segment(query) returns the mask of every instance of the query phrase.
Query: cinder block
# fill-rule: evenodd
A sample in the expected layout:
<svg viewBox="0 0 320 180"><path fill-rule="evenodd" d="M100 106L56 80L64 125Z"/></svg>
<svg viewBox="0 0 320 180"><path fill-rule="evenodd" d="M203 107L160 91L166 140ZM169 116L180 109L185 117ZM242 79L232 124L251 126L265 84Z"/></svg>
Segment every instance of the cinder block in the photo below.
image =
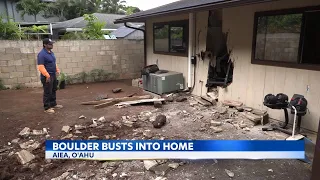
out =
<svg viewBox="0 0 320 180"><path fill-rule="evenodd" d="M93 56L92 59L92 61L95 61L104 60L104 57L106 56Z"/></svg>
<svg viewBox="0 0 320 180"><path fill-rule="evenodd" d="M14 53L14 59L17 60L23 60L28 58L27 54L20 53L16 53L15 55Z"/></svg>
<svg viewBox="0 0 320 180"><path fill-rule="evenodd" d="M115 44L115 40L105 40L104 43L106 45L114 45Z"/></svg>
<svg viewBox="0 0 320 180"><path fill-rule="evenodd" d="M36 47L34 48L33 49L34 53L38 53L37 54L41 51L42 51L43 48L41 47Z"/></svg>
<svg viewBox="0 0 320 180"><path fill-rule="evenodd" d="M41 82L40 79L40 77L31 77L31 82Z"/></svg>
<svg viewBox="0 0 320 180"><path fill-rule="evenodd" d="M70 52L75 52L80 51L80 47L78 46L73 46L71 47L70 48Z"/></svg>
<svg viewBox="0 0 320 180"><path fill-rule="evenodd" d="M5 73L1 72L0 75L1 80L2 79L6 79L10 78L10 73Z"/></svg>
<svg viewBox="0 0 320 180"><path fill-rule="evenodd" d="M101 49L101 45L91 45L90 47L90 51L100 51Z"/></svg>
<svg viewBox="0 0 320 180"><path fill-rule="evenodd" d="M78 51L80 52L76 52L76 57L85 57L86 56L86 52Z"/></svg>
<svg viewBox="0 0 320 180"><path fill-rule="evenodd" d="M81 57L83 62L88 62L92 61L92 56L83 56L85 57Z"/></svg>
<svg viewBox="0 0 320 180"><path fill-rule="evenodd" d="M10 42L11 41L4 40L2 42L1 40L0 47L1 48L5 48L3 49L11 47Z"/></svg>
<svg viewBox="0 0 320 180"><path fill-rule="evenodd" d="M72 68L67 68L63 69L63 72L67 74L68 75L72 75L73 73Z"/></svg>
<svg viewBox="0 0 320 180"><path fill-rule="evenodd" d="M90 50L90 47L85 45L84 46L80 46L80 51L82 51L86 52Z"/></svg>
<svg viewBox="0 0 320 180"><path fill-rule="evenodd" d="M95 51L87 51L86 53L88 57L96 56L97 54L97 52Z"/></svg>
<svg viewBox="0 0 320 180"><path fill-rule="evenodd" d="M60 58L65 57L65 53L58 52L54 52L56 58Z"/></svg>
<svg viewBox="0 0 320 180"><path fill-rule="evenodd" d="M129 58L129 55L121 55L121 59L126 60L130 59ZM119 54L118 53L118 55L119 55Z"/></svg>
<svg viewBox="0 0 320 180"><path fill-rule="evenodd" d="M23 76L26 77L36 77L37 76L37 72L35 71L25 71L24 73L23 71Z"/></svg>
<svg viewBox="0 0 320 180"><path fill-rule="evenodd" d="M98 56L102 56L106 54L106 52L104 51L98 51L97 54Z"/></svg>
<svg viewBox="0 0 320 180"><path fill-rule="evenodd" d="M52 51L55 52L55 51L58 52L63 53L70 52L70 48L68 47L56 47L55 50Z"/></svg>
<svg viewBox="0 0 320 180"><path fill-rule="evenodd" d="M113 58L111 59L115 60L119 60L120 58L120 56L118 55L116 55L111 57Z"/></svg>
<svg viewBox="0 0 320 180"><path fill-rule="evenodd" d="M0 60L13 60L14 58L13 54L1 53L0 56Z"/></svg>
<svg viewBox="0 0 320 180"><path fill-rule="evenodd" d="M74 41L66 40L62 41L61 40L62 44L61 42L62 46L65 46L69 47L74 46Z"/></svg>
<svg viewBox="0 0 320 180"><path fill-rule="evenodd" d="M103 61L102 59L102 61L100 60L96 62L98 63L97 64L100 66L102 66L107 65L107 61Z"/></svg>
<svg viewBox="0 0 320 180"><path fill-rule="evenodd" d="M126 64L121 64L121 68L124 69L128 68L128 65Z"/></svg>
<svg viewBox="0 0 320 180"><path fill-rule="evenodd" d="M78 63L76 63L70 62L72 63L67 63L67 68L77 68L78 67Z"/></svg>
<svg viewBox="0 0 320 180"><path fill-rule="evenodd" d="M21 72L30 71L30 65L24 65L20 66L16 66L16 71Z"/></svg>
<svg viewBox="0 0 320 180"><path fill-rule="evenodd" d="M67 52L63 54L66 56L64 57L75 57L75 52Z"/></svg>
<svg viewBox="0 0 320 180"><path fill-rule="evenodd" d="M8 66L8 61L0 61L0 67L3 67Z"/></svg>
<svg viewBox="0 0 320 180"><path fill-rule="evenodd" d="M135 54L140 54L141 53L139 49L137 49L132 52Z"/></svg>
<svg viewBox="0 0 320 180"><path fill-rule="evenodd" d="M26 46L28 47L24 47L20 48L20 52L22 53L29 54L34 53L34 49L31 45L31 47Z"/></svg>
<svg viewBox="0 0 320 180"><path fill-rule="evenodd" d="M18 83L24 83L22 84L27 83L31 83L32 82L31 77L24 77L22 78L18 78Z"/></svg>
<svg viewBox="0 0 320 180"><path fill-rule="evenodd" d="M83 68L89 66L87 65L91 63L86 62L79 62L78 65L79 68Z"/></svg>
<svg viewBox="0 0 320 180"><path fill-rule="evenodd" d="M16 71L16 67L14 66L9 66L5 67L1 67L1 73L6 73L15 72Z"/></svg>
<svg viewBox="0 0 320 180"><path fill-rule="evenodd" d="M20 48L7 48L6 47L5 52L9 54L10 53L14 54L15 53L21 53Z"/></svg>
<svg viewBox="0 0 320 180"><path fill-rule="evenodd" d="M22 66L22 60L11 60L9 61L8 62L8 66Z"/></svg>
<svg viewBox="0 0 320 180"><path fill-rule="evenodd" d="M82 62L83 61L81 57L72 57L71 60L72 58L72 62Z"/></svg>
<svg viewBox="0 0 320 180"><path fill-rule="evenodd" d="M64 58L59 58L61 64L62 63L72 62L72 58L68 57L62 57Z"/></svg>
<svg viewBox="0 0 320 180"><path fill-rule="evenodd" d="M37 60L35 59L23 59L22 61L22 65L37 65Z"/></svg>
<svg viewBox="0 0 320 180"><path fill-rule="evenodd" d="M0 53L5 53L5 48L0 48Z"/></svg>
<svg viewBox="0 0 320 180"><path fill-rule="evenodd" d="M116 55L115 51L107 51L107 55L112 55L112 56Z"/></svg>
<svg viewBox="0 0 320 180"><path fill-rule="evenodd" d="M23 77L23 72L10 72L10 78L19 78Z"/></svg>
<svg viewBox="0 0 320 180"><path fill-rule="evenodd" d="M114 45L123 45L123 40L114 40Z"/></svg>
<svg viewBox="0 0 320 180"><path fill-rule="evenodd" d="M82 67L80 68L72 68L73 73L76 73L74 74L78 73L83 72L83 68Z"/></svg>
<svg viewBox="0 0 320 180"><path fill-rule="evenodd" d="M133 50L127 49L126 51L125 49L125 54L128 55L129 55L133 54Z"/></svg>

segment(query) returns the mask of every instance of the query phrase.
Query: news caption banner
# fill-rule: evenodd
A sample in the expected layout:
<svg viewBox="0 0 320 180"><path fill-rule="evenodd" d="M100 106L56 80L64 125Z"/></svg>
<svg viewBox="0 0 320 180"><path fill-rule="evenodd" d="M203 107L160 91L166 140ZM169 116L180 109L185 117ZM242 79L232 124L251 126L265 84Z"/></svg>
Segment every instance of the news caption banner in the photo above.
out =
<svg viewBox="0 0 320 180"><path fill-rule="evenodd" d="M124 160L147 159L305 159L305 143L303 140L293 141L271 140L47 140L45 155L46 159L71 159L94 160Z"/></svg>

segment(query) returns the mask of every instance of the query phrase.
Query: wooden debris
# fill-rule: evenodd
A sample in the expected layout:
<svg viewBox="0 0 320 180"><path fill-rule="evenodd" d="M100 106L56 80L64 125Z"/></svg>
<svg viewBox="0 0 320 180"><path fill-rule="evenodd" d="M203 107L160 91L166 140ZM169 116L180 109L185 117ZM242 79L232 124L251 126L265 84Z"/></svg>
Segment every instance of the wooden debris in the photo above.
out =
<svg viewBox="0 0 320 180"><path fill-rule="evenodd" d="M265 113L262 117L261 115L261 124L264 125L268 124L269 122L269 116L267 112L266 115Z"/></svg>
<svg viewBox="0 0 320 180"><path fill-rule="evenodd" d="M121 102L117 104L114 105L119 106L133 105L135 104L150 103L158 101L162 102L160 101L165 101L165 99L140 99L142 100L130 101Z"/></svg>
<svg viewBox="0 0 320 180"><path fill-rule="evenodd" d="M208 106L213 105L211 103L207 102L207 101L200 98L194 98L194 100L198 102L200 104L204 106Z"/></svg>
<svg viewBox="0 0 320 180"><path fill-rule="evenodd" d="M238 107L243 105L243 103L238 101L226 100L221 103L224 105L234 107Z"/></svg>
<svg viewBox="0 0 320 180"><path fill-rule="evenodd" d="M219 99L218 98L214 92L208 92L207 95L208 96L215 100Z"/></svg>
<svg viewBox="0 0 320 180"><path fill-rule="evenodd" d="M104 102L109 102L113 100L113 98L108 98L110 99L104 99L97 101L92 101L82 102L81 105L96 105L100 104Z"/></svg>
<svg viewBox="0 0 320 180"><path fill-rule="evenodd" d="M266 114L268 112L266 110L262 110L252 109L254 110L250 113L256 114L254 115L262 116Z"/></svg>
<svg viewBox="0 0 320 180"><path fill-rule="evenodd" d="M143 99L149 99L153 97L150 95L146 95L144 96L140 96L130 97L116 98L107 102L101 103L94 106L96 109L101 108L102 108L114 105L121 102L130 101L138 100Z"/></svg>
<svg viewBox="0 0 320 180"><path fill-rule="evenodd" d="M162 106L162 102L160 101L155 101L154 103L154 107L157 108L161 108Z"/></svg>
<svg viewBox="0 0 320 180"><path fill-rule="evenodd" d="M206 96L201 96L201 98L207 101L213 105L216 105L216 100L211 98L212 97Z"/></svg>
<svg viewBox="0 0 320 180"><path fill-rule="evenodd" d="M253 109L249 107L244 107L244 109L243 107L244 111L251 112Z"/></svg>
<svg viewBox="0 0 320 180"><path fill-rule="evenodd" d="M253 114L249 112L241 112L240 114L244 117L248 119L254 123L256 125L260 123L261 123L261 117Z"/></svg>

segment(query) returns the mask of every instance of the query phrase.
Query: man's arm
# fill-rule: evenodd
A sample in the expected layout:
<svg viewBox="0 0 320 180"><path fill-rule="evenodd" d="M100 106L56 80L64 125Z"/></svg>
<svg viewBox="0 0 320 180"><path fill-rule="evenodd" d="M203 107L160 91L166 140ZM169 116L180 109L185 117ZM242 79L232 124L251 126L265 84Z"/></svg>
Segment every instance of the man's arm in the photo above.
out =
<svg viewBox="0 0 320 180"><path fill-rule="evenodd" d="M60 68L59 70L57 63L56 66L56 71L59 75L60 72Z"/></svg>
<svg viewBox="0 0 320 180"><path fill-rule="evenodd" d="M44 57L42 55L38 55L37 60L38 64L37 62L38 66L38 70L42 73L41 74L47 78L47 79L51 77L50 76L46 69L45 70L44 61Z"/></svg>

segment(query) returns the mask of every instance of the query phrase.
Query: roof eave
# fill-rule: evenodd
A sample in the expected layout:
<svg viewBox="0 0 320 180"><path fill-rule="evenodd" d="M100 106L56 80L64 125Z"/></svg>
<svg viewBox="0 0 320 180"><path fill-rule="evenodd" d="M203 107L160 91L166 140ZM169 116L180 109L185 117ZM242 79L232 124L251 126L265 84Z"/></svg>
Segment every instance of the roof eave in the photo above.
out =
<svg viewBox="0 0 320 180"><path fill-rule="evenodd" d="M226 1L217 3L213 3L196 6L189 7L185 8L177 9L155 13L142 15L138 16L119 18L121 19L117 19L113 22L116 24L128 22L145 22L147 18L160 16L172 14L178 14L190 12L195 12L207 10L225 8L248 5L254 4L263 3L274 1L280 1L278 0L229 0L231 1Z"/></svg>

